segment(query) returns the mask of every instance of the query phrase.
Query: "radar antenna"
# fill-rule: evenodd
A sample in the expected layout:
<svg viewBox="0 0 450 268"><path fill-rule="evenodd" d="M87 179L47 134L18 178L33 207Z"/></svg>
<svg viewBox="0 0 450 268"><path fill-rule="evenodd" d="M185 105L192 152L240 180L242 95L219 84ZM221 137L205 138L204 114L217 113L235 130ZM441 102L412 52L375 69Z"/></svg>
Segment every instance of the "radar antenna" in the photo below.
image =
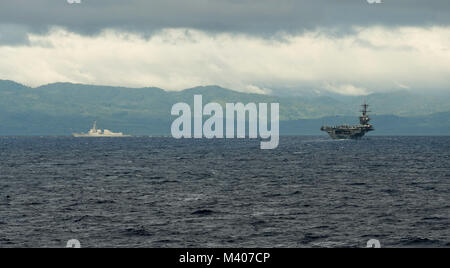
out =
<svg viewBox="0 0 450 268"><path fill-rule="evenodd" d="M370 120L371 120L367 113L371 112L368 110L369 105L365 102L362 106L362 111L361 109L362 115L360 118L360 124L363 125L368 125Z"/></svg>

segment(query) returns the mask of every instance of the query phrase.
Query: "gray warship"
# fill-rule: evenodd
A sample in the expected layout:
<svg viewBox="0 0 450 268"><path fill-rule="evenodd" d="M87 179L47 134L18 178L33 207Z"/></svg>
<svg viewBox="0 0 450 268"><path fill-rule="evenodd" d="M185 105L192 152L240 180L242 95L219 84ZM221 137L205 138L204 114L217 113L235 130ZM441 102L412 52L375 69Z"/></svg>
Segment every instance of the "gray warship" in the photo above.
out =
<svg viewBox="0 0 450 268"><path fill-rule="evenodd" d="M367 133L375 130L371 124L369 123L371 119L368 115L369 111L368 110L369 105L365 103L362 106L362 116L360 116L360 124L352 126L348 125L336 126L325 126L321 127L321 131L325 131L334 139L360 139Z"/></svg>

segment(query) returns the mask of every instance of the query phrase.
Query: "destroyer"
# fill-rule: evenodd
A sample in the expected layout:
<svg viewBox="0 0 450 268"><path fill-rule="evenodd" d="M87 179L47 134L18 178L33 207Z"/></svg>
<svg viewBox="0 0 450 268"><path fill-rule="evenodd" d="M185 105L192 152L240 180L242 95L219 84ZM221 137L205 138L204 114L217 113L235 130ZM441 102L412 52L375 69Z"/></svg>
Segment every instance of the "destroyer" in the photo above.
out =
<svg viewBox="0 0 450 268"><path fill-rule="evenodd" d="M92 129L87 133L74 133L73 136L76 137L132 137L129 135L125 135L122 133L121 132L117 133L112 132L106 129L102 131L101 129L97 129L97 126L96 121L95 121Z"/></svg>
<svg viewBox="0 0 450 268"><path fill-rule="evenodd" d="M367 133L375 130L371 124L369 123L371 119L368 115L368 110L369 104L362 104L363 109L361 111L363 116L360 116L360 124L352 126L346 125L330 127L331 126L322 126L321 130L326 132L334 139L360 139Z"/></svg>

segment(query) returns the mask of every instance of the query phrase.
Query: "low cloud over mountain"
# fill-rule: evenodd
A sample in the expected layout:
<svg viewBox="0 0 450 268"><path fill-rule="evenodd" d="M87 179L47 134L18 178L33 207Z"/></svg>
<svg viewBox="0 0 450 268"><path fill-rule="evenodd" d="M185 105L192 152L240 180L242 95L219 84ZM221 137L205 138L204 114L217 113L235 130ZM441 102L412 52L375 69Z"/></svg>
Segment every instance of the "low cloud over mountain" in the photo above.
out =
<svg viewBox="0 0 450 268"><path fill-rule="evenodd" d="M35 88L30 88L11 81L0 81L0 135L68 135L85 130L96 120L104 127L112 129L122 130L135 135L169 135L170 125L174 119L170 114L172 105L179 102L192 103L194 94L203 94L204 103L217 102L223 105L228 102L280 103L281 134L320 134L320 124L358 123L359 106L365 99L370 103L375 125L377 129L376 134L423 134L446 135L450 134L450 98L417 95L406 91L372 94L365 97L330 95L299 97L290 96L286 97L241 93L215 86L191 88L178 92L170 92L157 88L123 88L62 83L52 84Z"/></svg>

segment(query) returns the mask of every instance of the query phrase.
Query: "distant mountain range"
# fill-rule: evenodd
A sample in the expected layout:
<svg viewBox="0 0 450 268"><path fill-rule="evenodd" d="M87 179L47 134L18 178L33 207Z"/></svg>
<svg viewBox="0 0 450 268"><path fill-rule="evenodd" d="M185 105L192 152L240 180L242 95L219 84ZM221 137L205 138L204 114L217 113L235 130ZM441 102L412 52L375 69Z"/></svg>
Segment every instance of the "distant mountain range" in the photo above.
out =
<svg viewBox="0 0 450 268"><path fill-rule="evenodd" d="M319 96L284 96L246 94L215 86L199 87L188 89L178 92L169 92L159 88L131 88L85 85L66 83L58 83L32 88L10 81L0 80L0 135L69 135L73 132L87 131L94 120L98 121L100 127L137 135L170 135L170 124L175 118L170 115L171 106L178 102L193 103L193 94L203 94L204 103L215 102L222 104L230 102L255 103L265 102L269 103L280 102L281 134L298 135L311 135L322 134L319 130L322 124L356 123L360 104L365 100L371 104L373 122L377 130L373 135L450 135L450 96L431 96L414 94L407 91L400 91L389 93L378 93L363 97L323 95Z"/></svg>

